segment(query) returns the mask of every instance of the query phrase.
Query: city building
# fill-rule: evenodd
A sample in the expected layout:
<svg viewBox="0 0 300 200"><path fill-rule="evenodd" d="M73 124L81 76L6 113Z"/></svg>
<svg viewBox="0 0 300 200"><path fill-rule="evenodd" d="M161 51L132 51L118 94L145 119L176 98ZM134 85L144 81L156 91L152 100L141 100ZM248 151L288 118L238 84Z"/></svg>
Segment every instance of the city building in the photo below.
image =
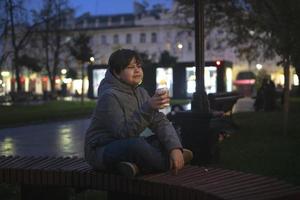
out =
<svg viewBox="0 0 300 200"><path fill-rule="evenodd" d="M181 65L185 67L185 91L187 97L194 91L195 81L195 69L193 65L195 57L195 39L194 31L183 25L186 25L174 15L175 8L167 9L161 6L157 6L147 11L141 4L134 2L134 13L119 14L111 15L91 15L87 13L75 18L74 12L68 12L62 27L64 44L66 44L76 35L80 33L84 33L90 36L91 40L90 44L93 50L94 55L92 64L96 66L105 66L111 53L117 49L122 48L134 49L141 53L145 53L152 62L157 64L162 53L166 51L177 58L177 63L186 63ZM262 68L272 74L272 78L276 84L283 84L283 74L281 68L276 66L276 61L266 61L258 60L251 67L244 61L237 58L233 48L229 48L226 44L220 41L225 37L226 33L216 27L210 34L205 37L205 61L213 65L206 67L205 74L205 81L207 92L228 91L235 89L233 82L240 71L251 71L255 73ZM82 81L80 74L81 70L81 66L65 51L60 55L59 72L55 81L57 89L66 91L70 94L81 93ZM21 79L25 91L31 91L37 93L41 93L46 90L50 90L49 81L45 72L39 73L34 73L23 68ZM15 81L11 67L11 60L8 60L5 67L2 68L2 91L7 92L12 91L15 86ZM156 71L153 75L157 84L162 81L167 81L170 88L173 83L173 68L169 66L156 66ZM226 87L221 90L217 89L217 69L221 66L218 62L231 63L230 67L226 68L223 82ZM34 39L25 50L35 55L41 54L42 42ZM98 72L98 74L91 87L97 87L100 81L103 77L104 71ZM66 76L68 70L75 69L79 75L75 78L70 78ZM84 77L84 85L85 93L88 92L89 84L87 72ZM292 81L292 85L297 83ZM102 70L106 67L100 67Z"/></svg>

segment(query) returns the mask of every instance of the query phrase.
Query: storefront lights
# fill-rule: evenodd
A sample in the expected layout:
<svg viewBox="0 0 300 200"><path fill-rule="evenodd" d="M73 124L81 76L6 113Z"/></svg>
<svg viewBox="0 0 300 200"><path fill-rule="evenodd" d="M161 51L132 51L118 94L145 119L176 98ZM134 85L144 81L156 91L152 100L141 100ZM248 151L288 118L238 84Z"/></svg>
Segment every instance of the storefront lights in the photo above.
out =
<svg viewBox="0 0 300 200"><path fill-rule="evenodd" d="M10 75L10 72L6 71L2 71L1 74L2 77L6 77Z"/></svg>
<svg viewBox="0 0 300 200"><path fill-rule="evenodd" d="M66 84L71 83L72 82L72 78L66 78L62 80L64 81L63 82Z"/></svg>

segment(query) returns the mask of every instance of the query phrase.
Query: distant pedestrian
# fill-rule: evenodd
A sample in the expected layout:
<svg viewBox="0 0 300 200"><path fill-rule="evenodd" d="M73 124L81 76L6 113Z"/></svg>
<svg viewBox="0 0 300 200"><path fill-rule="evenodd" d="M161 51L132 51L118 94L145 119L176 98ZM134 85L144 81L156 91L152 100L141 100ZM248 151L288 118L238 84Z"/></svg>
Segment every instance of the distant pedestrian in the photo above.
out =
<svg viewBox="0 0 300 200"><path fill-rule="evenodd" d="M264 106L264 110L267 111L271 111L275 110L276 106L276 90L274 82L271 80L269 80L265 88L263 89L265 90L264 93L264 102L265 100Z"/></svg>
<svg viewBox="0 0 300 200"><path fill-rule="evenodd" d="M261 111L259 110L268 111L273 111L276 107L276 90L275 85L273 81L266 78L264 78L261 86L258 90L256 98L254 105L256 111Z"/></svg>

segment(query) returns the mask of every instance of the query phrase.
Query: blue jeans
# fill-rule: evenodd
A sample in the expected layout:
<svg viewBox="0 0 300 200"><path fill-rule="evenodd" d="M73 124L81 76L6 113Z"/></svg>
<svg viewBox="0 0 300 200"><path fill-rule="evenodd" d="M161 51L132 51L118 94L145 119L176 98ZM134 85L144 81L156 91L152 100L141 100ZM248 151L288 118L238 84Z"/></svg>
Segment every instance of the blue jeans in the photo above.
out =
<svg viewBox="0 0 300 200"><path fill-rule="evenodd" d="M125 139L118 140L110 143L106 145L103 155L103 162L107 169L114 169L118 163L123 161L135 163L139 168L142 172L165 171L169 170L169 156L157 139L155 135L146 138L142 137L137 137Z"/></svg>

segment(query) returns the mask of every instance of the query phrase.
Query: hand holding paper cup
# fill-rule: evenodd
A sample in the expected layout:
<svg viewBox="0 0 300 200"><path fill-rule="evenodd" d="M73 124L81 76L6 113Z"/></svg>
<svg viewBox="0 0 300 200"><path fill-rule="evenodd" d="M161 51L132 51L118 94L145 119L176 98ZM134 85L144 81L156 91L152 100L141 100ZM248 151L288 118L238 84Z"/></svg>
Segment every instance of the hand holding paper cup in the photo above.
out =
<svg viewBox="0 0 300 200"><path fill-rule="evenodd" d="M169 91L167 87L165 86L163 87L158 87L156 90L155 94L161 98L161 101L165 101L167 103L163 103L160 107L160 109L167 107L170 105L169 102Z"/></svg>

